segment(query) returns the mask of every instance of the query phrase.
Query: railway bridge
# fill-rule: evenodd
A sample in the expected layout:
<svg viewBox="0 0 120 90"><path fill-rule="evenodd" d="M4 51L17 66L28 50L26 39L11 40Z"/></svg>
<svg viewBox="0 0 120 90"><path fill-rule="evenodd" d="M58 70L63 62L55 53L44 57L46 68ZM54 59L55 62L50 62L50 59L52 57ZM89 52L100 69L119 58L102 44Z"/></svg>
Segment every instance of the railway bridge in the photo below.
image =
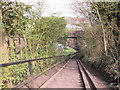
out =
<svg viewBox="0 0 120 90"><path fill-rule="evenodd" d="M80 48L78 46L82 45L82 43L78 41L81 37L82 38L83 31L74 31L76 32L71 32L69 36L67 37L68 39L66 45L72 48L73 48L78 51L78 52L69 55L55 56L44 58L42 58L30 60L16 62L6 63L0 65L1 68L7 67L12 65L16 65L26 63L28 63L30 75L30 78L22 82L17 85L13 85L13 88L70 88L83 89L85 90L89 88L89 89L93 90L97 90L99 88L104 88L109 89L108 85L107 84L103 79L99 77L100 75L87 66L83 64L79 58L77 58L78 53L80 51ZM42 72L37 74L33 74L34 71L32 67L32 62L43 60L49 60L54 58L56 58L56 61L54 62L50 61L49 64L52 66L46 70ZM44 67L50 66L46 64L45 64L46 66Z"/></svg>

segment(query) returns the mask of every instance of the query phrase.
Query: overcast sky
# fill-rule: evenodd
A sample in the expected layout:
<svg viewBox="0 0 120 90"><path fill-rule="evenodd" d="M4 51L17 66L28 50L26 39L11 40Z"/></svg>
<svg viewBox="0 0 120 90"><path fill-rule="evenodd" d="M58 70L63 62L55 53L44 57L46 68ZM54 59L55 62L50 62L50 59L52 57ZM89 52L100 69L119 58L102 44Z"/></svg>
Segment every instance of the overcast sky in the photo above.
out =
<svg viewBox="0 0 120 90"><path fill-rule="evenodd" d="M57 13L55 12L60 13L61 13L60 16L74 17L74 14L72 14L72 9L71 11L70 5L73 0L46 0L46 4L45 2L46 6L46 7L45 11L43 15L46 16L53 14L51 13ZM37 0L17 0L20 1L29 3L33 4L32 3L39 1Z"/></svg>

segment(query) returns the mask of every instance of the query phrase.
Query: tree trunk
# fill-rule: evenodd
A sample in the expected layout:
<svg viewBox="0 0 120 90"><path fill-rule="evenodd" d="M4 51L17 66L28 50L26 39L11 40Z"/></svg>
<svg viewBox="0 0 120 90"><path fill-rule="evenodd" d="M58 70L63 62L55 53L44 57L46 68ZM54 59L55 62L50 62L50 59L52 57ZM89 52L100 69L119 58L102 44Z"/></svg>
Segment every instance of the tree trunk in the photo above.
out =
<svg viewBox="0 0 120 90"><path fill-rule="evenodd" d="M108 55L107 48L107 44L105 31L103 23L100 15L97 7L96 6L97 13L101 24L103 35L104 48L106 56Z"/></svg>
<svg viewBox="0 0 120 90"><path fill-rule="evenodd" d="M3 29L2 24L2 11L0 9L0 60L2 60L1 63L6 62L8 62L8 50L7 48L8 46L6 41L7 37L6 39L5 29Z"/></svg>
<svg viewBox="0 0 120 90"><path fill-rule="evenodd" d="M7 49L8 45L6 41L7 37L6 37L5 29L3 29L3 27L2 27L2 10L1 10L1 7L0 7L0 63L5 63L8 62L8 48ZM0 70L0 77L2 77L2 73L4 72L2 70ZM2 83L2 79L0 79L0 85ZM10 72L8 71L8 72ZM1 2L0 2L1 3ZM1 5L0 6L1 6Z"/></svg>

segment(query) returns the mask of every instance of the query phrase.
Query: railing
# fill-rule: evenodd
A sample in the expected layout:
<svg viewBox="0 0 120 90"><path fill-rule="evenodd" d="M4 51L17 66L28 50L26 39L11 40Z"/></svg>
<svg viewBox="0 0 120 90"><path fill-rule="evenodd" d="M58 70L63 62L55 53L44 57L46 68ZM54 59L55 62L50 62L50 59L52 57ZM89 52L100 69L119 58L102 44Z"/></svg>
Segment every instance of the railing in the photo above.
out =
<svg viewBox="0 0 120 90"><path fill-rule="evenodd" d="M14 66L14 65L18 66L18 68L19 70L19 66L17 65L21 64L19 65L26 63L28 63L27 69L30 69L28 70L30 75L31 76L32 76L34 72L33 67L33 63L31 62L40 61L44 61L44 63L48 62L44 60L49 60L48 64L45 64L43 68L45 68L50 65L51 66L57 63L57 62L61 63L68 60L77 54L77 51L76 53L67 55L58 56L54 56L42 58L29 60L21 61L16 62L12 62L0 64L0 68L2 68L2 69L10 66ZM52 62L52 59L56 59L54 60ZM38 66L34 66L34 68L36 67ZM13 68L14 70L14 67ZM21 68L21 67L20 66L20 68ZM10 72L9 71L9 73L10 73ZM13 76L14 76L14 75L13 74Z"/></svg>

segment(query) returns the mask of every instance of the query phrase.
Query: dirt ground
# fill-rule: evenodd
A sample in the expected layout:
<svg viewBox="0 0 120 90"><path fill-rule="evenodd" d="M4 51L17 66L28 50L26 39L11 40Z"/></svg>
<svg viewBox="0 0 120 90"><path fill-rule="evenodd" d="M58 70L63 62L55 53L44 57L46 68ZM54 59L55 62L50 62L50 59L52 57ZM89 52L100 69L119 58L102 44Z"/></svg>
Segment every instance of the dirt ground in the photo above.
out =
<svg viewBox="0 0 120 90"><path fill-rule="evenodd" d="M97 88L101 88L110 89L109 86L109 85L106 79L103 75L103 74L99 72L95 69L87 65L84 65L86 69L87 72L94 83L96 87Z"/></svg>

